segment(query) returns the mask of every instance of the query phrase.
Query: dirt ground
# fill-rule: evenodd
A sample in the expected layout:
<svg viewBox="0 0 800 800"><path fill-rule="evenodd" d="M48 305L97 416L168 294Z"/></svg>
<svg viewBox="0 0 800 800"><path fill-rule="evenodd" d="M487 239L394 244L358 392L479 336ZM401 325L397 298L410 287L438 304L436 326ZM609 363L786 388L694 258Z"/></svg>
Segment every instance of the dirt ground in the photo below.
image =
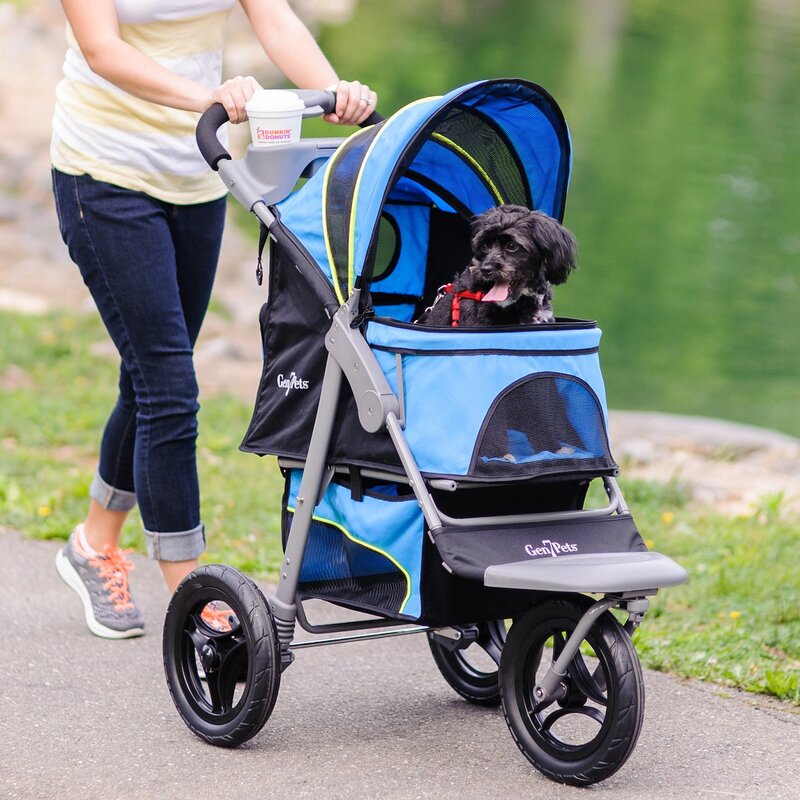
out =
<svg viewBox="0 0 800 800"><path fill-rule="evenodd" d="M93 314L93 305L59 237L50 188L48 145L52 102L65 48L63 18L57 0L39 0L23 13L11 4L0 2L0 171L0 308L38 315L58 307ZM800 512L800 440L773 432L716 420L634 412L611 412L612 448L626 475L665 481L676 479L689 486L695 501L731 514L751 514L765 498L784 492L783 506ZM260 345L257 317L264 293L254 280L255 248L234 225L228 224L214 297L219 313L210 313L195 353L201 389L205 396L226 391L252 401L260 372ZM254 43L245 38L241 24L233 20L232 35L241 37L230 72L247 72L248 62L255 57ZM329 13L340 13L345 1L330 2ZM97 347L113 356L110 344Z"/></svg>

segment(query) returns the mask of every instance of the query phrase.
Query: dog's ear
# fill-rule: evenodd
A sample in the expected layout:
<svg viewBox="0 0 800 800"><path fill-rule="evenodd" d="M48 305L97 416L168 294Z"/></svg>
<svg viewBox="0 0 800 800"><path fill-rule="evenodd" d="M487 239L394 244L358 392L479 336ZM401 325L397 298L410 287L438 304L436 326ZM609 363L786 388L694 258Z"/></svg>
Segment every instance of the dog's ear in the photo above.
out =
<svg viewBox="0 0 800 800"><path fill-rule="evenodd" d="M532 212L530 220L533 235L541 252L546 277L549 282L556 285L564 283L572 270L576 267L577 243L572 233L553 218L541 212Z"/></svg>

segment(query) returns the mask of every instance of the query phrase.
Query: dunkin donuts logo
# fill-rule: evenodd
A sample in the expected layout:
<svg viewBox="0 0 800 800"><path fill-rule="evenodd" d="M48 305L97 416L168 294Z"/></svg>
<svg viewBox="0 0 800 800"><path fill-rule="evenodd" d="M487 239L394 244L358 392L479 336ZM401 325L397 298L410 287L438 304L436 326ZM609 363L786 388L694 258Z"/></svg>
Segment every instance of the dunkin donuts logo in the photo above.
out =
<svg viewBox="0 0 800 800"><path fill-rule="evenodd" d="M290 142L292 139L292 128L263 128L259 126L256 129L256 135L259 142Z"/></svg>

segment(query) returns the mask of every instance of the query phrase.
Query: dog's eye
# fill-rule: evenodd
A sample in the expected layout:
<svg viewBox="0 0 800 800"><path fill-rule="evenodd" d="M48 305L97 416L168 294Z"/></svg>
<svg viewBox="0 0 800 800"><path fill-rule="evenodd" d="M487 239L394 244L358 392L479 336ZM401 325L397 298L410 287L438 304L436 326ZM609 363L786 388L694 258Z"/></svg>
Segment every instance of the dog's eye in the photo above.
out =
<svg viewBox="0 0 800 800"><path fill-rule="evenodd" d="M503 248L507 251L512 252L519 250L519 244L514 241L508 241Z"/></svg>
<svg viewBox="0 0 800 800"><path fill-rule="evenodd" d="M491 246L487 243L483 243L478 248L480 253L485 255L485 254L489 252Z"/></svg>

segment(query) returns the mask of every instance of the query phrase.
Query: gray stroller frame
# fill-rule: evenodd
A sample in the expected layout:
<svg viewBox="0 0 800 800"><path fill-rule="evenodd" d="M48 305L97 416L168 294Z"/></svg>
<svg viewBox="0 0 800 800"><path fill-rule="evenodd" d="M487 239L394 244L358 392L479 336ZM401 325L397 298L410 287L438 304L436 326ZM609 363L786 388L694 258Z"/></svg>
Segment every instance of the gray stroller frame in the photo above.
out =
<svg viewBox="0 0 800 800"><path fill-rule="evenodd" d="M601 476L608 502L601 508L460 517L444 512L433 496L469 488L471 481L425 478L406 439L403 391L394 392L359 326L361 292L357 288L333 314L325 341L327 361L306 461L278 459L284 469L303 469L277 588L266 600L253 582L232 568L215 565L203 566L182 583L169 606L164 633L164 659L168 684L179 713L195 734L216 745L234 746L252 737L263 727L275 704L281 673L305 647L424 632L443 677L465 700L482 705L502 704L508 725L521 751L537 769L555 781L585 786L608 777L626 761L638 738L643 712L642 672L629 638L648 610L648 600L658 589L684 583L687 573L667 556L643 549L627 552L569 554L554 558L493 564L482 574L485 588L530 592L532 611L516 618L508 631L502 620L474 625L433 626L384 617L320 625L309 623L298 594L301 570L316 507L334 477L348 469L330 463L329 452L343 385L352 394L361 426L369 433L388 431L405 475L365 468L364 477L406 483L420 506L431 543L439 531L478 528L496 532L511 527L600 523L630 513L614 475ZM310 175L341 146L342 139L305 139L296 144L256 148L250 145L243 159L233 160L216 138L216 130L228 119L219 105L205 113L197 130L201 151L239 203L255 215L275 239L291 249L272 207L290 193L300 177ZM306 116L319 115L336 101L331 92L298 92L307 104ZM600 728L588 741L577 743L559 727L577 718ZM211 601L229 608L228 624L216 631L200 614ZM465 654L475 644L491 657L497 672L475 666ZM295 641L295 623L320 638ZM609 611L613 608L625 613L624 626Z"/></svg>

